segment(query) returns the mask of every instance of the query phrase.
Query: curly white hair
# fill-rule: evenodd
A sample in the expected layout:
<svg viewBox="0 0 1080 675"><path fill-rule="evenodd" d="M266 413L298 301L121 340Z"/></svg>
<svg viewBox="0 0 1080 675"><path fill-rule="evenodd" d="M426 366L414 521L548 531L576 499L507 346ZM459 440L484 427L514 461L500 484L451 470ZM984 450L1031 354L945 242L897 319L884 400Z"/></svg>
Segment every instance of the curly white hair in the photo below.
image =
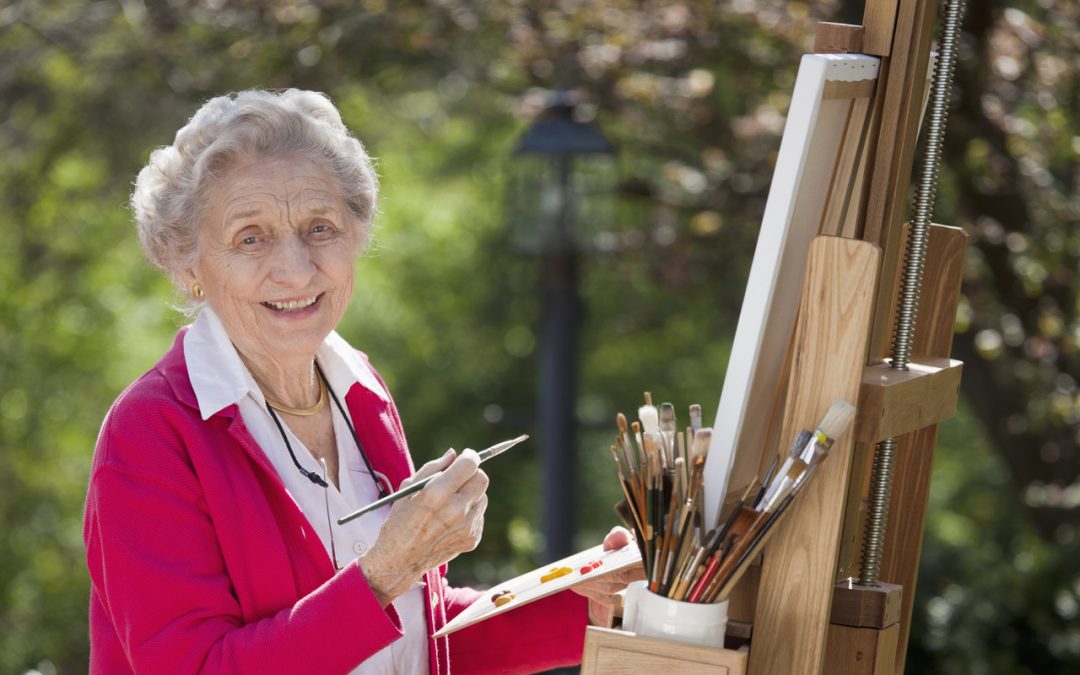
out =
<svg viewBox="0 0 1080 675"><path fill-rule="evenodd" d="M199 254L198 225L207 201L207 189L239 155L278 157L297 154L320 162L336 178L341 195L363 229L362 242L368 243L379 184L372 160L360 142L347 130L337 109L325 94L292 89L279 92L251 90L209 99L177 133L172 145L156 148L137 178L129 203L134 213L139 241L149 261L167 273L181 292L185 291L180 273L194 266Z"/></svg>

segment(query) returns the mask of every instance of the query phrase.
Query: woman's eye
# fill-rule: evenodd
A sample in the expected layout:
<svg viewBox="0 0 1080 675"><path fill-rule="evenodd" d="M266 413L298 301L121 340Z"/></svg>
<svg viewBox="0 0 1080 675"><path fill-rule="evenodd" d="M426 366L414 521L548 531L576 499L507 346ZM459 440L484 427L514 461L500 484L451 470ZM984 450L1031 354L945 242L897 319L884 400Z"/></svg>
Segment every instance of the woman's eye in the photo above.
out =
<svg viewBox="0 0 1080 675"><path fill-rule="evenodd" d="M323 221L318 221L313 223L309 229L309 234L317 239L325 239L330 237L336 232L330 223Z"/></svg>
<svg viewBox="0 0 1080 675"><path fill-rule="evenodd" d="M266 245L267 240L263 233L258 231L253 228L248 228L246 231L239 233L236 239L236 245L241 251L250 252L258 251Z"/></svg>

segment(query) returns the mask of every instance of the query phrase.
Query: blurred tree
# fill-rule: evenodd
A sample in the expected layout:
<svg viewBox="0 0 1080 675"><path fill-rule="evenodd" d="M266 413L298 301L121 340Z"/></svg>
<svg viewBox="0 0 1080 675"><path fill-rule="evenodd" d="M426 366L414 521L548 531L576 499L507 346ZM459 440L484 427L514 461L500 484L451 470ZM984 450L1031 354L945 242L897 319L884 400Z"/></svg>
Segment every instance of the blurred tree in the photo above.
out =
<svg viewBox="0 0 1080 675"><path fill-rule="evenodd" d="M726 0L709 2L403 0L241 0L81 2L16 0L0 10L0 314L0 519L0 672L85 670L87 585L80 532L82 502L93 436L111 400L166 349L180 320L169 308L169 283L142 261L122 203L150 148L167 142L203 99L232 89L294 86L327 91L379 162L385 187L374 249L358 263L357 294L340 331L372 356L398 398L415 456L422 461L448 445L480 445L533 424L536 268L507 247L500 192L514 135L554 86L579 87L592 97L584 114L596 116L621 148L620 223L593 243L603 253L582 271L587 317L579 414L583 427L580 485L581 545L593 543L614 521L609 505L617 499L606 450L614 410L633 408L646 387L661 398L714 410L797 63L819 18L859 19L861 3ZM957 350L966 361L965 393L987 433L965 416L945 434L928 535L912 667L927 672L1062 672L1080 661L1075 518L1080 492L1077 481L1077 234L1068 228L1077 214L1077 7L1069 0L972 2L937 220L965 225L974 236ZM483 546L453 565L458 580L492 583L530 565L538 548L535 457L523 449L492 463L491 507Z"/></svg>
<svg viewBox="0 0 1080 675"><path fill-rule="evenodd" d="M953 217L967 224L973 238L956 352L965 363L964 391L1008 465L1014 484L1022 491L1040 529L1049 537L1061 526L1072 528L1080 501L1080 401L1076 382L1080 372L1080 233L1074 228L1080 218L1078 169L1080 154L1080 121L1072 112L1080 96L1077 57L1079 9L1075 3L1027 3L999 11L977 2L969 9L967 43L959 80L960 90L950 146L952 172L946 194Z"/></svg>

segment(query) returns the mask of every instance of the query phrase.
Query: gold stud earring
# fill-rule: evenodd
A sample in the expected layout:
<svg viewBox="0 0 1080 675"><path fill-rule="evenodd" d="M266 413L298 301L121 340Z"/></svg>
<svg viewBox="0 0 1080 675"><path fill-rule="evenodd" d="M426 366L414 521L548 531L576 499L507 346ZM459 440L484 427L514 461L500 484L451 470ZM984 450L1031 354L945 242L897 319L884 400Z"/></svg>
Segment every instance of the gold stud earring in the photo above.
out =
<svg viewBox="0 0 1080 675"><path fill-rule="evenodd" d="M202 299L204 296L204 292L202 287L199 283L195 283L192 288L192 294L195 299Z"/></svg>

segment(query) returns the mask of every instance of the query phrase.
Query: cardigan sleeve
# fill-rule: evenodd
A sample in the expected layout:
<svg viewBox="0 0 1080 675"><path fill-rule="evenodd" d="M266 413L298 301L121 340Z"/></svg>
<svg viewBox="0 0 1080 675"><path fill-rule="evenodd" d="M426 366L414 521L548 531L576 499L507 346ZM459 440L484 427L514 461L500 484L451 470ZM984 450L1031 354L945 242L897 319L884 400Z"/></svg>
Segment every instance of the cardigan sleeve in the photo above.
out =
<svg viewBox="0 0 1080 675"><path fill-rule="evenodd" d="M84 531L92 589L109 625L91 625L92 650L97 635L114 634L132 670L142 673L257 673L346 672L402 635L402 626L392 607L383 610L354 561L304 597L267 617L245 622L231 585L215 528L195 474L182 449L183 436L158 406L137 400L114 408L102 429L88 492ZM102 672L121 666L92 660Z"/></svg>
<svg viewBox="0 0 1080 675"><path fill-rule="evenodd" d="M585 631L588 624L588 599L569 590L566 590L468 627L450 635L449 653L452 673L532 673L581 663ZM452 619L482 594L474 589L448 587L444 578L443 582L448 621Z"/></svg>

